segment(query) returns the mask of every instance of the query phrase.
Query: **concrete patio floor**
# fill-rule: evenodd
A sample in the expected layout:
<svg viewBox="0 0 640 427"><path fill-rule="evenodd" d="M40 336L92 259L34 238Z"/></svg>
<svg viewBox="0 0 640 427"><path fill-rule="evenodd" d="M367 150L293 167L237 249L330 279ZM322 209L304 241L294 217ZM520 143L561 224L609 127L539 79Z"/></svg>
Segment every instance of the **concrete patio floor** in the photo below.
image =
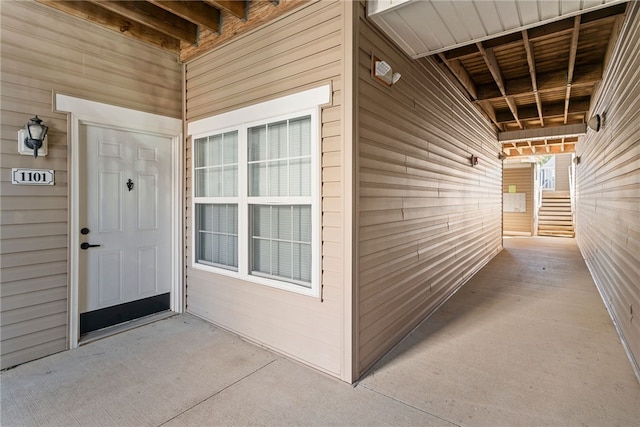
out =
<svg viewBox="0 0 640 427"><path fill-rule="evenodd" d="M354 387L252 344L188 314L178 315L2 372L0 376L2 426L161 426L253 425L534 426L640 426L640 387L604 306L573 239L545 238L505 238L505 250L380 362Z"/></svg>

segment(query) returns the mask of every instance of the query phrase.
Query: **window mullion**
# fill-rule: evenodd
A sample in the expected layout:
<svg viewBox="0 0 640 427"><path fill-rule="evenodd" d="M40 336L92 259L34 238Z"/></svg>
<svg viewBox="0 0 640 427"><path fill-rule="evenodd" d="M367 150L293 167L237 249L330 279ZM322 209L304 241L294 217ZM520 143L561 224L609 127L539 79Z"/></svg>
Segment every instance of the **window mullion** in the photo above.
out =
<svg viewBox="0 0 640 427"><path fill-rule="evenodd" d="M238 225L238 271L241 276L246 277L249 273L249 241L251 237L249 234L249 217L248 194L248 130L246 126L241 126L238 130Z"/></svg>

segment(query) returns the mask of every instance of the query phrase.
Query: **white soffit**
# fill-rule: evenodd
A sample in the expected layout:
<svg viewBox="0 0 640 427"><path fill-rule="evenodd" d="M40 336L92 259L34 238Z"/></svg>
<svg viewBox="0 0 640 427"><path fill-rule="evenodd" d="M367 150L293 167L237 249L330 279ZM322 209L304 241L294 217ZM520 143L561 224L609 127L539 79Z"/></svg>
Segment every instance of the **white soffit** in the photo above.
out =
<svg viewBox="0 0 640 427"><path fill-rule="evenodd" d="M618 3L622 3L626 0L367 0L368 17L377 25L412 58L419 58L466 45L501 36L605 7Z"/></svg>

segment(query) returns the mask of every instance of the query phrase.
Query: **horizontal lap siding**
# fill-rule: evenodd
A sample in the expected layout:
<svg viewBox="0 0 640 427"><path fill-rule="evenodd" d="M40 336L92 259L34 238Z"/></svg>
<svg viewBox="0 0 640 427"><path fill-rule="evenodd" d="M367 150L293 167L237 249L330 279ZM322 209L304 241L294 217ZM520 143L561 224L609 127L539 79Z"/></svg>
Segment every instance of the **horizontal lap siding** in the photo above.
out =
<svg viewBox="0 0 640 427"><path fill-rule="evenodd" d="M366 20L364 6L361 2L359 27L358 158L358 350L359 374L364 372L450 295L501 248L501 224L502 168L498 159L499 145L489 125L441 74L431 60L411 60L401 53ZM403 77L392 87L387 87L371 78L371 52L377 57L388 62ZM479 165L472 168L469 159L472 154L479 157Z"/></svg>
<svg viewBox="0 0 640 427"><path fill-rule="evenodd" d="M322 276L323 300L246 282L233 278L191 268L191 202L192 173L191 168L191 146L187 147L187 233L187 310L214 323L333 375L342 376L343 298L343 236L344 224L342 198L344 183L342 179L342 80L342 3L324 1L307 5L286 16L205 55L187 64L187 122L195 120L330 83L333 91L331 105L322 108L321 121L322 147Z"/></svg>
<svg viewBox="0 0 640 427"><path fill-rule="evenodd" d="M2 353L2 368L32 360L67 348L68 309L68 223L67 122L66 115L52 112L52 91L175 117L181 116L181 69L176 56L146 46L34 2L2 1L1 97L2 123L0 127L0 191L1 195L0 220L2 235L0 240ZM49 154L35 159L17 154L17 131L36 113L49 127ZM11 171L14 167L54 169L56 185L43 187L11 185Z"/></svg>
<svg viewBox="0 0 640 427"><path fill-rule="evenodd" d="M630 4L631 13L623 29L610 65L596 99L594 113L606 114L605 126L598 133L591 131L578 143L576 155L580 157L580 162L576 167L577 198L576 215L576 238L596 282L599 286L625 340L637 366L640 361L640 323L637 318L640 311L640 44L640 4Z"/></svg>
<svg viewBox="0 0 640 427"><path fill-rule="evenodd" d="M569 168L572 163L572 154L559 154L555 156L555 191L570 191L569 180Z"/></svg>
<svg viewBox="0 0 640 427"><path fill-rule="evenodd" d="M508 168L504 167L503 192L508 194L510 185L516 185L516 193L525 193L526 197L526 212L503 212L503 231L505 234L514 233L533 233L533 210L535 209L533 201L534 193L534 183L533 174L534 168L532 164L527 164L526 167Z"/></svg>

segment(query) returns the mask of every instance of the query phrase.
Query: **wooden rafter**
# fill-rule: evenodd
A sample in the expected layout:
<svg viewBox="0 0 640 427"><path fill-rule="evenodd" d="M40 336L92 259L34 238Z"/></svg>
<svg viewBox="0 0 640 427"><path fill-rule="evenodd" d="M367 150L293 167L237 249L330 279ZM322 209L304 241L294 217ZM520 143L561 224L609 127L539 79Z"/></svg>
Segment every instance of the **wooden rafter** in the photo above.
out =
<svg viewBox="0 0 640 427"><path fill-rule="evenodd" d="M543 106L543 115L548 118L555 117L564 117L564 101L560 101L553 103L548 103ZM580 97L572 100L569 110L569 114L576 113L586 113L589 111L590 103L590 97ZM529 120L537 118L539 113L536 106L519 107L519 116L521 120ZM496 117L498 121L506 123L514 121L510 112L506 109L502 110L496 111Z"/></svg>
<svg viewBox="0 0 640 427"><path fill-rule="evenodd" d="M477 100L478 98L477 88L473 80L464 67L458 59L448 60L443 54L439 54L439 57L464 87L469 94L472 100Z"/></svg>
<svg viewBox="0 0 640 427"><path fill-rule="evenodd" d="M147 0L150 2L178 16L195 24L200 25L210 30L215 33L219 33L221 29L221 15L220 10L203 2L195 1L175 1L153 0Z"/></svg>
<svg viewBox="0 0 640 427"><path fill-rule="evenodd" d="M92 22L155 46L165 49L172 52L178 53L180 49L180 43L178 39L167 35L154 28L147 26L126 18L118 14L103 8L93 3L81 1L37 0L41 3L66 13Z"/></svg>
<svg viewBox="0 0 640 427"><path fill-rule="evenodd" d="M518 126L522 129L523 127L519 119L516 105L513 99L507 95L505 84L500 69L496 56L492 48L485 49L481 43L476 43L477 47L483 58L494 80L505 100Z"/></svg>
<svg viewBox="0 0 640 427"><path fill-rule="evenodd" d="M571 99L571 88L575 66L575 61L577 52L578 42L580 27L580 14L574 18L574 23L571 40L569 60L567 78L565 99L564 120L565 125L568 120L570 97Z"/></svg>
<svg viewBox="0 0 640 427"><path fill-rule="evenodd" d="M566 89L567 77L567 69L564 67L555 71L536 74L537 91L541 95L547 93ZM582 65L574 71L572 86L574 88L592 86L602 79L602 64L596 63ZM531 88L531 76L524 78L512 79L508 81L508 95L516 98L523 97L528 97L536 94ZM488 100L492 101L502 99L502 94L496 89L494 84L477 85L478 97L479 100Z"/></svg>
<svg viewBox="0 0 640 427"><path fill-rule="evenodd" d="M138 1L89 0L93 3L101 7L132 19L141 24L154 28L167 35L192 44L196 43L198 34L197 25L189 21L182 19L167 11L148 2Z"/></svg>
<svg viewBox="0 0 640 427"><path fill-rule="evenodd" d="M246 20L248 16L249 5L250 1L240 0L204 0L213 6L226 11L230 13L239 19Z"/></svg>
<svg viewBox="0 0 640 427"><path fill-rule="evenodd" d="M537 79L533 49L529 40L527 29L522 30L522 36L526 53L529 70L531 81L533 91L540 121L541 126L544 127L544 117L542 109L542 105L539 92L538 91Z"/></svg>

